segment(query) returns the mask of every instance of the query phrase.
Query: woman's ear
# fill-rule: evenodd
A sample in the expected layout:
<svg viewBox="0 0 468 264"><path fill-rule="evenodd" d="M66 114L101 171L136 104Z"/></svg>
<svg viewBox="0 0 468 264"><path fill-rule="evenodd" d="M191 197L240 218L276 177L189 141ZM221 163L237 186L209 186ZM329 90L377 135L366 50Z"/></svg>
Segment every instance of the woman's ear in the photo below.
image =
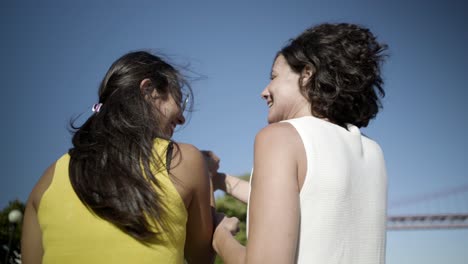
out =
<svg viewBox="0 0 468 264"><path fill-rule="evenodd" d="M140 91L142 95L143 95L145 99L154 98L157 96L157 92L155 88L154 88L150 79L148 78L144 78L140 83Z"/></svg>
<svg viewBox="0 0 468 264"><path fill-rule="evenodd" d="M150 79L147 78L143 79L140 83L140 90L142 94L143 95L147 95L151 90L151 84L152 84Z"/></svg>
<svg viewBox="0 0 468 264"><path fill-rule="evenodd" d="M310 81L311 77L313 76L314 72L313 68L309 65L306 65L302 71L301 74L301 81L304 85L305 84Z"/></svg>

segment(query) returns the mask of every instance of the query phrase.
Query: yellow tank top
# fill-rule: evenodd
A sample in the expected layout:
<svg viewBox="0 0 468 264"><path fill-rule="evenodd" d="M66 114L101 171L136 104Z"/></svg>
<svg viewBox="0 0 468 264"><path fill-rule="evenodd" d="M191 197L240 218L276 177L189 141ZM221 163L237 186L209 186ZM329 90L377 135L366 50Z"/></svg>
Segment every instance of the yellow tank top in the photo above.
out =
<svg viewBox="0 0 468 264"><path fill-rule="evenodd" d="M70 156L66 154L56 162L54 177L49 187L44 193L41 199L38 211L38 218L41 227L44 253L42 264L57 263L77 264L110 263L114 264L125 263L184 263L184 248L186 233L187 212L182 199L170 179L166 170L155 175L163 190L156 189L163 199L167 211L163 220L170 225L167 232L162 237L162 241L154 244L145 245L123 232L109 222L96 216L83 205L71 185L68 171ZM155 148L162 160L166 160L168 141L157 139L155 143Z"/></svg>

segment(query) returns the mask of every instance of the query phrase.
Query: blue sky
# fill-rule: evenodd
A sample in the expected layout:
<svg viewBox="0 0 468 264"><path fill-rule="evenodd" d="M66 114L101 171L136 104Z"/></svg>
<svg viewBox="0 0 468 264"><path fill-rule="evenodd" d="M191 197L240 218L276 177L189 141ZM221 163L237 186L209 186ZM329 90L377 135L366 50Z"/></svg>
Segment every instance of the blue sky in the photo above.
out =
<svg viewBox="0 0 468 264"><path fill-rule="evenodd" d="M465 105L468 95L468 57L467 4L462 1L179 1L83 1L66 3L62 1L3 1L0 5L1 58L0 71L2 90L0 109L3 114L0 140L3 148L1 160L0 208L16 197L24 201L44 169L71 147L67 125L71 117L81 114L86 117L91 114L90 108L97 99L97 86L112 61L130 50L148 49L164 53L179 65L190 64L190 69L205 77L192 83L195 94L195 109L188 124L176 132L174 139L215 151L222 158L221 169L234 174L243 174L251 171L253 142L256 133L266 124L267 106L260 98L260 93L269 80L269 72L274 55L286 42L311 25L326 22L351 22L365 25L390 47L390 56L384 67L384 78L387 95L383 101L384 109L363 133L381 143L385 154L389 176L389 202L468 184L468 141L465 136L468 128ZM388 232L387 263L463 263L467 258L468 230ZM416 206L415 211L424 211Z"/></svg>

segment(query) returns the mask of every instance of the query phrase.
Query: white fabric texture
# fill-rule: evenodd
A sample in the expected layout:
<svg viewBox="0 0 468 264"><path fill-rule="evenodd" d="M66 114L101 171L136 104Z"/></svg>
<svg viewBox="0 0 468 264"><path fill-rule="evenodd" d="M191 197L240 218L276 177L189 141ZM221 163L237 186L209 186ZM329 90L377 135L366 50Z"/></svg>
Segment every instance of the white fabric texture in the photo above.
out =
<svg viewBox="0 0 468 264"><path fill-rule="evenodd" d="M360 129L350 124L347 129L318 118L308 116L284 121L293 125L302 139L307 157L307 171L304 183L300 192L300 227L296 263L357 264L385 264L387 180L385 163L382 151L377 143L361 134Z"/></svg>

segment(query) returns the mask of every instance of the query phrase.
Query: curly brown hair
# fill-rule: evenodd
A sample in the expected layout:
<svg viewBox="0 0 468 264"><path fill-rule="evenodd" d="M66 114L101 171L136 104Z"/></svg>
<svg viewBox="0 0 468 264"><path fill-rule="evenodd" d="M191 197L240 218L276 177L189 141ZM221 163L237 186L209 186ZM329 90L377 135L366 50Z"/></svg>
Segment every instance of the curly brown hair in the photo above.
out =
<svg viewBox="0 0 468 264"><path fill-rule="evenodd" d="M381 74L381 65L387 55L382 53L387 49L388 45L377 42L376 38L369 29L353 24L344 23L336 24L324 23L308 29L294 39L290 40L289 44L279 51L278 55L283 55L290 67L296 72L302 74L305 69L311 69L313 73L312 77L305 83L300 82L301 91L311 104L313 115L328 119L332 122L344 127L347 123L356 125L358 127L366 127L371 119L375 117L381 107L380 98L385 96Z"/></svg>

